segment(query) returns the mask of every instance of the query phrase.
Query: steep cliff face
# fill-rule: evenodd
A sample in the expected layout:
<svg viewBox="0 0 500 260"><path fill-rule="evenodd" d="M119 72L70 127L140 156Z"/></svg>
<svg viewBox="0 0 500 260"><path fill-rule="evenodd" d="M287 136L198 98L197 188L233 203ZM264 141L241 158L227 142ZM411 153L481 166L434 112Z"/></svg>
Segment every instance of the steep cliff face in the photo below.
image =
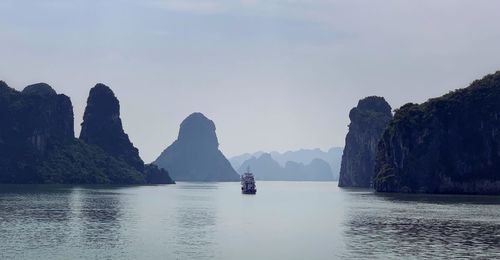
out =
<svg viewBox="0 0 500 260"><path fill-rule="evenodd" d="M133 146L129 139L128 135L124 132L120 115L120 105L112 90L108 87L102 84L97 84L90 92L87 102L87 106L85 110L80 137L85 143L95 145L99 147L109 154L116 158L124 161L133 167L137 170L142 172L144 169L144 164L139 155L138 149Z"/></svg>
<svg viewBox="0 0 500 260"><path fill-rule="evenodd" d="M137 151L128 140L121 127L118 102L110 90L102 86L91 91L90 105L86 112L85 130L83 136L89 143L74 138L72 104L68 97L56 93L49 85L41 83L28 86L21 92L11 88L0 80L0 140L0 183L53 183L76 184L167 184L174 183L167 171L158 169L154 166L144 166L138 155Z"/></svg>
<svg viewBox="0 0 500 260"><path fill-rule="evenodd" d="M182 122L180 128L178 138L175 142L162 152L162 153L154 163L156 165L167 170L175 181L235 181L239 180L239 176L234 170L229 162L218 148L219 145L215 130L216 130L214 122L210 120L200 113L193 113Z"/></svg>
<svg viewBox="0 0 500 260"><path fill-rule="evenodd" d="M12 89L5 82L0 82L0 127L0 182L23 182L36 178L34 166L39 157L43 156L53 145L70 142L74 139L73 120L73 113L71 101L67 96L56 93L49 85L42 83L29 86L21 92Z"/></svg>
<svg viewBox="0 0 500 260"><path fill-rule="evenodd" d="M491 194L500 194L500 71L474 82L467 88L452 92L439 98L432 99L420 105L408 104L397 110L394 118L385 132L379 146L374 183L375 190L382 192L446 193Z"/></svg>
<svg viewBox="0 0 500 260"><path fill-rule="evenodd" d="M1 119L0 132L2 143L6 145L11 144L18 145L21 143L28 144L37 151L43 153L51 141L65 142L74 138L73 121L73 110L71 102L67 96L60 94L58 95L49 85L42 83L28 86L21 92L11 89L3 81L0 99L0 104L1 110L0 115Z"/></svg>
<svg viewBox="0 0 500 260"><path fill-rule="evenodd" d="M349 126L349 131L346 137L346 143L343 154L342 159L339 181L339 187L370 187L372 179L374 175L374 168L377 146L384 130L392 117L391 108L384 98L373 96L360 100L357 106L351 110L349 115L351 122Z"/></svg>

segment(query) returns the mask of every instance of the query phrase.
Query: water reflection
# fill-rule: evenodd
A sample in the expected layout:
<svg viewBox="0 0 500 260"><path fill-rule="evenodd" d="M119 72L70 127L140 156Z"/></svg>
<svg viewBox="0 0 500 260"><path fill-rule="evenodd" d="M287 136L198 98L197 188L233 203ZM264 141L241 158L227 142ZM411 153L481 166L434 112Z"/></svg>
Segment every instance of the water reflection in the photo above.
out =
<svg viewBox="0 0 500 260"><path fill-rule="evenodd" d="M11 187L0 184L0 259L293 259L364 259L477 258L500 259L500 197L399 195L389 194L379 195L367 190L339 190L331 183L292 183L260 182L261 192L256 196L240 196L238 183L228 184L205 183L201 184L185 183L163 186L125 187L101 187L33 186Z"/></svg>
<svg viewBox="0 0 500 260"><path fill-rule="evenodd" d="M458 195L436 194L435 195L429 194L406 194L384 193L372 193L376 196L381 199L391 202L411 203L418 202L422 203L439 204L449 204L453 205L458 204L467 204L490 205L500 205L500 196L491 196L469 195Z"/></svg>
<svg viewBox="0 0 500 260"><path fill-rule="evenodd" d="M114 247L118 245L120 241L120 236L122 213L121 209L123 206L120 199L120 195L123 196L122 194L107 190L91 189L85 189L81 191L85 195L79 197L81 208L79 209L80 219L83 225L82 230L86 246L90 248L98 249L104 247Z"/></svg>
<svg viewBox="0 0 500 260"><path fill-rule="evenodd" d="M215 244L214 235L216 228L216 202L214 197L217 187L215 184L197 184L183 183L178 186L183 191L177 196L178 205L175 211L177 215L176 218L177 224L174 229L175 237L175 255L185 257L188 259L202 259L213 258L215 255Z"/></svg>
<svg viewBox="0 0 500 260"><path fill-rule="evenodd" d="M64 243L67 239L69 235L69 226L68 221L71 217L71 213L69 197L71 191L60 186L20 185L3 185L0 191L0 240L3 244L3 249L1 254L2 258L17 258L26 250L39 248L41 247L54 248Z"/></svg>
<svg viewBox="0 0 500 260"><path fill-rule="evenodd" d="M400 258L404 257L427 258L436 258L443 257L443 251L448 252L445 258L477 258L486 257L491 258L500 257L500 221L498 217L500 211L498 198L494 197L411 195L392 194L388 195L377 195L366 193L352 193L347 196L349 202L344 222L344 240L347 250L341 254L342 258L354 258L361 255L373 258Z"/></svg>

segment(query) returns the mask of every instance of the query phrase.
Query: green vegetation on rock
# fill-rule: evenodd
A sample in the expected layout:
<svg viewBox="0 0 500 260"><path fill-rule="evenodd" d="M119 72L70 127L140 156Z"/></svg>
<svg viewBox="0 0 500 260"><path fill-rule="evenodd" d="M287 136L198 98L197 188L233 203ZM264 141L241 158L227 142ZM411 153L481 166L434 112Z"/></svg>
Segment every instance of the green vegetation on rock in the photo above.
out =
<svg viewBox="0 0 500 260"><path fill-rule="evenodd" d="M98 90L105 90L103 95L94 95L90 100L91 109L87 109L85 129L85 141L74 138L74 128L73 108L70 100L67 96L57 93L47 84L41 83L28 86L21 92L11 88L4 82L0 81L0 138L0 183L78 184L167 184L174 183L167 171L158 169L153 166L144 165L138 154L138 150L134 147L123 130L119 116L119 103L111 90L103 85L99 85Z"/></svg>
<svg viewBox="0 0 500 260"><path fill-rule="evenodd" d="M374 188L381 192L445 193L488 194L500 194L500 71L472 83L469 87L451 92L439 98L434 98L420 105L414 104L406 104L396 111L395 116L384 133L378 148L374 182Z"/></svg>
<svg viewBox="0 0 500 260"><path fill-rule="evenodd" d="M76 141L62 145L56 145L49 150L46 156L43 157L40 163L37 167L37 178L43 183L87 184L142 184L146 183L144 174L138 171L123 161L110 156L97 146L87 144L82 141L75 139Z"/></svg>

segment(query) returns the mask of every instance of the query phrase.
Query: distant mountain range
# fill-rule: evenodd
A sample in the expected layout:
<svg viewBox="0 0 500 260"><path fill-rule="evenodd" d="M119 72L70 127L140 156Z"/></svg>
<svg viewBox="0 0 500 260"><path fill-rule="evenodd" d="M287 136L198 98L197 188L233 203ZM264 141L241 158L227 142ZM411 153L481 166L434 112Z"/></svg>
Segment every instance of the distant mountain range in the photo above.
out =
<svg viewBox="0 0 500 260"><path fill-rule="evenodd" d="M251 167L257 179L266 180L315 180L319 181L332 180L338 180L343 148L338 147L334 147L325 152L320 149L302 149L295 151L289 151L281 153L275 151L268 153L261 151L253 153L246 153L229 159L231 164L240 174L245 171L247 166Z"/></svg>

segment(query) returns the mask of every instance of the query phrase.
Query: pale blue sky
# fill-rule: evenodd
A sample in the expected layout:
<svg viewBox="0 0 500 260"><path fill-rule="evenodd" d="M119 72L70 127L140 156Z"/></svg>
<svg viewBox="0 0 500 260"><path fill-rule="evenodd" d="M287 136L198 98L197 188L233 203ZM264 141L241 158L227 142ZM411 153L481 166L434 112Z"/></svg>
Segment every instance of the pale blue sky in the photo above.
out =
<svg viewBox="0 0 500 260"><path fill-rule="evenodd" d="M75 114L75 129L78 134L89 89L99 81L109 85L121 101L124 127L146 161L151 161L176 138L180 122L193 111L200 111L215 121L222 151L229 156L260 150L286 150L303 148L343 146L348 123L348 112L363 96L378 95L385 96L394 108L408 102L421 102L467 84L483 75L500 69L500 30L499 21L500 1L421 0L409 1L260 0L209 0L107 1L85 0L80 1L0 0L0 77L17 90L36 82L47 82L59 92L69 95L73 102Z"/></svg>

